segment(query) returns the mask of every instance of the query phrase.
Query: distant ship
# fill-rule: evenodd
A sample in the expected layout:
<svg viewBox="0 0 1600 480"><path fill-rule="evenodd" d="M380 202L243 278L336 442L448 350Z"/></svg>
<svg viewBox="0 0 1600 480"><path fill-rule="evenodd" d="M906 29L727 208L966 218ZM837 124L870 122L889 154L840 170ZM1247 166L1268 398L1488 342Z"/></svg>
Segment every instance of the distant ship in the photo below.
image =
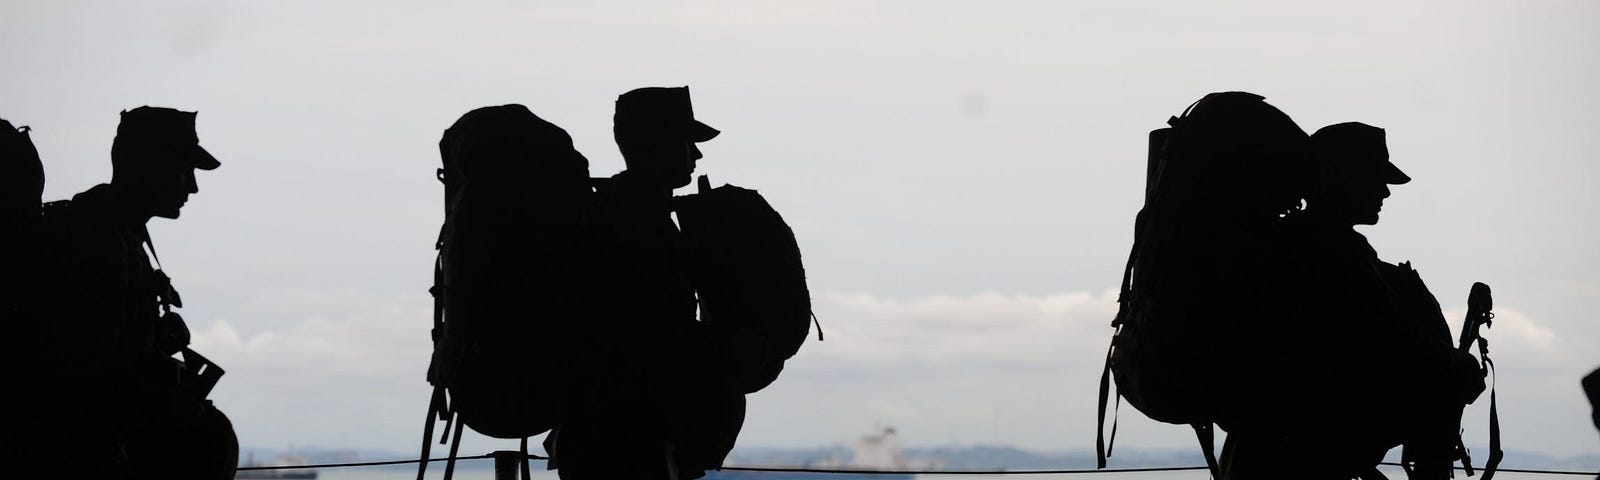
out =
<svg viewBox="0 0 1600 480"><path fill-rule="evenodd" d="M764 468L777 468L851 470L861 472L831 472L825 473L736 470L722 470L708 471L703 480L912 480L915 474L907 473L881 473L914 470L936 470L943 467L942 462L935 460L912 461L907 459L901 449L896 430L892 427L885 427L879 433L862 436L852 446L853 458L848 461L832 458L800 465L781 466L763 465ZM739 465L728 465L724 467L735 467Z"/></svg>
<svg viewBox="0 0 1600 480"><path fill-rule="evenodd" d="M246 470L243 468L254 467L302 465L307 464L303 458L289 454L280 455L269 464L262 464L256 463L252 453L236 473L235 480L277 479L314 480L318 477L318 471L311 469L276 469Z"/></svg>

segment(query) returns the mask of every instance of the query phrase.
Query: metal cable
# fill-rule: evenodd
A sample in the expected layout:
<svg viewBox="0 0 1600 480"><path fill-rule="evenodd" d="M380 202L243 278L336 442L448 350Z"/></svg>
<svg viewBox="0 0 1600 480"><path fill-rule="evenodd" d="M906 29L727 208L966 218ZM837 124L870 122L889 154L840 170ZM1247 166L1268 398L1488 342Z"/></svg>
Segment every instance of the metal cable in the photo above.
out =
<svg viewBox="0 0 1600 480"><path fill-rule="evenodd" d="M1029 470L871 470L828 468L784 467L750 467L726 466L719 470L743 471L809 473L840 473L893 475L899 474L976 475L1018 475L1124 473L1207 470L1206 466L1147 467L1133 468L1081 469ZM421 463L419 459L401 460L275 466L252 466L238 467L239 471L359 467L411 464ZM1600 474L1594 471L1571 471L1535 469L1499 468L1499 472L1553 475L1575 475L1592 476ZM479 455L457 457L457 460L493 459L494 453ZM545 456L527 453L527 458L533 460L549 460ZM431 458L428 462L446 461L448 458ZM1382 462L1387 466L1401 466L1397 463ZM1464 468L1455 466L1458 471Z"/></svg>

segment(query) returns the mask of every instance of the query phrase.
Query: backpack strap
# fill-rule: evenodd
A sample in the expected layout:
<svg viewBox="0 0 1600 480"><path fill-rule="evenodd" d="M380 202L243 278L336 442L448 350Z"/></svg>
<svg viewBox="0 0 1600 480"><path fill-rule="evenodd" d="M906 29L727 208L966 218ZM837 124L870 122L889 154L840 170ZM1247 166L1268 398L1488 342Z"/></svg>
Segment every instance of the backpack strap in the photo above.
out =
<svg viewBox="0 0 1600 480"><path fill-rule="evenodd" d="M423 438L419 459L418 480L423 480L431 455L432 438L436 422L435 415L443 416L448 414L445 411L445 392L443 387L435 386L425 419ZM447 433L449 428L447 424Z"/></svg>
<svg viewBox="0 0 1600 480"><path fill-rule="evenodd" d="M1104 428L1108 399L1110 392L1111 357L1115 344L1115 335L1108 348L1099 386L1096 446L1096 459L1097 469L1106 468L1108 459L1111 455ZM1110 438L1114 444L1114 432ZM1118 396L1118 404L1120 407L1120 396ZM1115 426L1115 419L1113 419L1113 429Z"/></svg>
<svg viewBox="0 0 1600 480"><path fill-rule="evenodd" d="M1491 308L1492 303L1488 286L1481 283L1475 283L1469 296L1469 313L1477 307L1482 307L1481 320L1469 318L1464 321L1462 339L1458 348L1464 352L1472 343L1476 343L1482 369L1492 378L1489 387L1490 398L1489 425L1489 444L1490 452L1483 469L1483 480L1492 480L1504 456L1500 439L1500 430L1495 389L1497 374L1492 359L1488 356L1487 339L1483 337L1480 328L1492 328L1494 314ZM1463 463L1470 461L1463 452ZM1468 470L1470 476L1470 464Z"/></svg>
<svg viewBox="0 0 1600 480"><path fill-rule="evenodd" d="M460 445L460 439L463 432L464 422L456 421L455 417L460 413L453 413L451 422L447 423L447 431L451 423L454 423L454 430L450 447L450 451L443 476L443 480L450 480L452 479Z"/></svg>
<svg viewBox="0 0 1600 480"><path fill-rule="evenodd" d="M523 437L520 442L521 476L521 480L531 480L530 457L528 450L528 437Z"/></svg>
<svg viewBox="0 0 1600 480"><path fill-rule="evenodd" d="M182 308L183 304L180 296L173 285L170 278L165 272L162 266L156 249L146 227L141 225L138 230L140 236L139 240L142 248L148 249L151 259L155 264L155 272L160 281L165 284L158 296L158 301L164 313L170 313L173 307Z"/></svg>
<svg viewBox="0 0 1600 480"><path fill-rule="evenodd" d="M1207 467L1213 479L1222 479L1215 452L1215 431L1212 424L1208 422L1202 423L1191 424L1196 433Z"/></svg>
<svg viewBox="0 0 1600 480"><path fill-rule="evenodd" d="M1484 467L1482 480L1492 480L1504 456L1500 438L1500 424L1497 411L1497 406L1494 383L1497 379L1493 363L1487 355L1486 343L1480 339L1480 354L1484 364L1489 371L1492 378L1489 390L1490 394L1489 424L1489 445L1490 451Z"/></svg>
<svg viewBox="0 0 1600 480"><path fill-rule="evenodd" d="M448 435L450 426L449 422L450 416L449 405L444 384L436 378L434 367L431 363L426 378L434 387L426 416L417 480L423 480L429 460L435 423L439 421L446 421L446 435ZM434 286L428 290L434 299L433 314L433 327L430 334L436 350L443 333L443 289L442 256L436 256L434 276ZM443 240L441 231L440 244ZM444 442L443 437L440 442Z"/></svg>

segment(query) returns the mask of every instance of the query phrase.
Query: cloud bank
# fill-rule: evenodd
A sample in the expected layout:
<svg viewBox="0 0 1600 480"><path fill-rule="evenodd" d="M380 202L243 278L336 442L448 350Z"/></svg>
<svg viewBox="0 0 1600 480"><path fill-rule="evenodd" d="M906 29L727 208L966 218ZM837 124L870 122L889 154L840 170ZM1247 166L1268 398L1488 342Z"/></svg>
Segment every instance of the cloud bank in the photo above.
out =
<svg viewBox="0 0 1600 480"><path fill-rule="evenodd" d="M1114 290L1031 295L992 293L893 298L863 293L820 292L814 300L826 341L809 340L773 387L752 395L741 445L801 447L842 443L881 424L896 426L910 445L1006 444L1048 450L1092 449L1096 386L1116 307ZM216 393L217 402L233 417L244 443L255 445L337 445L405 451L416 448L429 389L423 379L427 363L431 306L426 296L392 298L349 291L340 293L279 292L257 302L299 320L287 328L244 335L226 319L196 326L195 347L221 363L229 372ZM1560 333L1513 308L1501 308L1489 335L1492 355L1500 365L1499 394L1508 447L1556 453L1575 452L1594 435L1579 419L1587 418L1574 368L1595 345L1591 338ZM1119 436L1124 445L1187 448L1192 440L1186 428L1151 422L1130 408L1123 408ZM1468 409L1467 434L1482 444L1485 401ZM504 447L484 438L471 438L465 451ZM1451 310L1446 318L1459 319L1463 312Z"/></svg>

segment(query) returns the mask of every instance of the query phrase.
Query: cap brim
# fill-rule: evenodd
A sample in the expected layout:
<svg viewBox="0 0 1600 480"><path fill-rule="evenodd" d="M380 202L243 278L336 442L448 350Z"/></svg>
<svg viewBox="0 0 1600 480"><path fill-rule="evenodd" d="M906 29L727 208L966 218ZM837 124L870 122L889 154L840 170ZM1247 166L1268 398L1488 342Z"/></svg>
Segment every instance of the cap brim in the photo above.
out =
<svg viewBox="0 0 1600 480"><path fill-rule="evenodd" d="M1382 176L1385 183L1394 185L1405 184L1411 181L1411 178L1391 162L1383 161Z"/></svg>
<svg viewBox="0 0 1600 480"><path fill-rule="evenodd" d="M720 134L720 131L709 126L697 120L692 120L687 132L691 140L697 143L711 140Z"/></svg>
<svg viewBox="0 0 1600 480"><path fill-rule="evenodd" d="M212 170L220 166L220 162L212 155L202 147L196 145L195 149L194 168L202 170Z"/></svg>

